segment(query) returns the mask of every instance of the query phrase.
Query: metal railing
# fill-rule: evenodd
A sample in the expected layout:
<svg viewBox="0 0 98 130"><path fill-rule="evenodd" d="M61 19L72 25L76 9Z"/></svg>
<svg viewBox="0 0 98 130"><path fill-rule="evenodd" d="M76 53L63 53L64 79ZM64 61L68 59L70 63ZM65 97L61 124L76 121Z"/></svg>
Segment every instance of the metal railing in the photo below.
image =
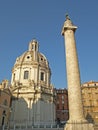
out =
<svg viewBox="0 0 98 130"><path fill-rule="evenodd" d="M57 125L33 125L35 126L27 125L15 125L15 124L12 126L8 126L2 125L4 126L0 127L0 130L63 130L63 126Z"/></svg>

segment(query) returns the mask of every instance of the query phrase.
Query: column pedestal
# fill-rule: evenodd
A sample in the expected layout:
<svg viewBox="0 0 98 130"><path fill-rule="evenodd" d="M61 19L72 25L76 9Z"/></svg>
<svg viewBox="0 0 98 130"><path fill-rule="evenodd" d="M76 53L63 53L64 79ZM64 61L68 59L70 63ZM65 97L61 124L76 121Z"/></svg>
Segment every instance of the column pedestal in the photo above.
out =
<svg viewBox="0 0 98 130"><path fill-rule="evenodd" d="M75 122L67 122L67 123L64 128L64 130L94 130L94 128L93 124L86 122L79 122L81 123Z"/></svg>

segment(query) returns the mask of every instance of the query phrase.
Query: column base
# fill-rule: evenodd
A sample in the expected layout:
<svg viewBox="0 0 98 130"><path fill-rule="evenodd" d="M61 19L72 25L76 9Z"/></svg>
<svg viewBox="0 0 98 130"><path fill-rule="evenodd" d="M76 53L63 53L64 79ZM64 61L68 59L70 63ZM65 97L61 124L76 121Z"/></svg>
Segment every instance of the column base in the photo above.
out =
<svg viewBox="0 0 98 130"><path fill-rule="evenodd" d="M65 124L64 130L94 130L94 127L92 123L84 122L79 123L75 122L71 123L67 122L66 126Z"/></svg>

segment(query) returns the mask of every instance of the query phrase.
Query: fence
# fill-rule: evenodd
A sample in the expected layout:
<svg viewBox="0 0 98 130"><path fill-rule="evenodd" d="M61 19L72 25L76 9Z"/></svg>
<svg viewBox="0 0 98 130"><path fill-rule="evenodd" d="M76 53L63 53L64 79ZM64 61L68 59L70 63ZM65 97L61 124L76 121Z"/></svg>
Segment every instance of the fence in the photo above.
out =
<svg viewBox="0 0 98 130"><path fill-rule="evenodd" d="M64 129L63 126L56 125L58 126L54 125L37 125L33 126L21 125L15 125L11 126L4 126L0 127L0 130L63 130Z"/></svg>

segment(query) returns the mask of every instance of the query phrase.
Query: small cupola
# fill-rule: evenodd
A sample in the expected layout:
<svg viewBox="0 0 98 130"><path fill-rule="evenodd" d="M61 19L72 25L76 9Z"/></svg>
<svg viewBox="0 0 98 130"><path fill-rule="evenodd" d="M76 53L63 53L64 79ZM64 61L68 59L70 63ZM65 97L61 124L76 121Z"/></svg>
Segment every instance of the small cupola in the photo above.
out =
<svg viewBox="0 0 98 130"><path fill-rule="evenodd" d="M38 44L37 40L34 39L30 41L32 42L29 43L29 51L34 51L38 52Z"/></svg>

